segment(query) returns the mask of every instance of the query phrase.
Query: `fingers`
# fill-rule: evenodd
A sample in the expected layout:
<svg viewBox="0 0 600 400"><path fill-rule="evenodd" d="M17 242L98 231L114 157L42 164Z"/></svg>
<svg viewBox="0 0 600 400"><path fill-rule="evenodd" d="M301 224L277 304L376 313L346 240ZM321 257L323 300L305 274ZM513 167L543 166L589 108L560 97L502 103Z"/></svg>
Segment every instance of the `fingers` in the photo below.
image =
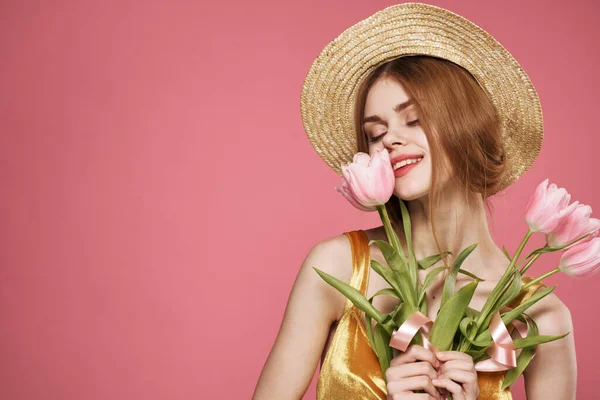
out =
<svg viewBox="0 0 600 400"><path fill-rule="evenodd" d="M396 365L417 361L418 360L423 361L427 361L432 364L435 368L439 367L441 363L431 351L419 345L411 345L407 350L407 351L393 358L390 363L390 367Z"/></svg>
<svg viewBox="0 0 600 400"><path fill-rule="evenodd" d="M392 400L429 400L438 399L433 397L427 393L409 393L403 394L405 393L401 394L397 394L393 396L392 395Z"/></svg>
<svg viewBox="0 0 600 400"><path fill-rule="evenodd" d="M475 399L479 394L478 380L474 365L473 358L468 354L456 351L437 352L436 357L443 362L438 371L438 377L432 380L432 384L437 387L450 392L455 400Z"/></svg>
<svg viewBox="0 0 600 400"><path fill-rule="evenodd" d="M432 380L432 384L436 387L443 388L452 394L453 400L466 400L465 394L463 390L462 386L448 378L443 378L441 379L436 379Z"/></svg>
<svg viewBox="0 0 600 400"><path fill-rule="evenodd" d="M457 360L463 360L473 362L473 358L468 354L462 352L456 351L443 351L445 352L440 352L436 353L436 357L437 359L442 361Z"/></svg>
<svg viewBox="0 0 600 400"><path fill-rule="evenodd" d="M477 385L477 376L475 373L467 371L455 369L447 370L443 373L439 375L437 379L443 379L447 378L457 382L461 384L472 385Z"/></svg>
<svg viewBox="0 0 600 400"><path fill-rule="evenodd" d="M460 370L469 371L473 371L474 367L473 363L463 360L451 360L453 361L444 362L438 369L438 375L443 373L444 371L456 369Z"/></svg>
<svg viewBox="0 0 600 400"><path fill-rule="evenodd" d="M426 376L413 376L415 377L410 377L397 381L391 381L387 383L388 392L396 393L407 392L417 390L424 390L431 396L436 399L440 399L440 395L437 389L433 384L431 379Z"/></svg>
<svg viewBox="0 0 600 400"><path fill-rule="evenodd" d="M386 372L386 379L389 383L389 381L399 380L407 377L424 375L429 377L430 379L434 379L438 377L438 373L430 363L426 361L420 361L412 363L396 365L387 369Z"/></svg>

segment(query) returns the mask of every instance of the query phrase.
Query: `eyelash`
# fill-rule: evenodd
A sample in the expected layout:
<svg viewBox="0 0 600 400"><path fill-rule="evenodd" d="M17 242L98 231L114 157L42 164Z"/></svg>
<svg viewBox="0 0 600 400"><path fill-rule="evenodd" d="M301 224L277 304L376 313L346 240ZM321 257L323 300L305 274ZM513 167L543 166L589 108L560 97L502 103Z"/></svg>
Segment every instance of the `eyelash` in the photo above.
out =
<svg viewBox="0 0 600 400"><path fill-rule="evenodd" d="M413 126L415 125L420 121L417 119L412 121L407 122L408 127L409 126ZM385 134L383 134L379 136L378 137L369 139L369 142L372 143L376 142Z"/></svg>

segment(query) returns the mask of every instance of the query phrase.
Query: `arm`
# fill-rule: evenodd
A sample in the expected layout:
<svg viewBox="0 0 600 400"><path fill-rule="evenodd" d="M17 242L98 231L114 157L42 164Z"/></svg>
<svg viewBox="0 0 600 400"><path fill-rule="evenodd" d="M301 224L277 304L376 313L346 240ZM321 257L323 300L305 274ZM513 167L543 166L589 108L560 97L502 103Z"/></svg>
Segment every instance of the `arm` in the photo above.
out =
<svg viewBox="0 0 600 400"><path fill-rule="evenodd" d="M570 400L576 398L577 369L573 327L570 311L555 294L551 293L530 308L528 314L535 320L538 325L540 335L557 335L570 332L566 337L555 341L538 345L534 357L524 372L526 394L528 400L558 399Z"/></svg>
<svg viewBox="0 0 600 400"><path fill-rule="evenodd" d="M343 312L345 297L321 278L312 267L315 267L349 284L351 273L351 253L349 249L350 243L344 234L317 244L312 248L302 264L290 294L279 332L261 373L252 400L279 399L301 399L310 384L326 342L332 322L338 320Z"/></svg>

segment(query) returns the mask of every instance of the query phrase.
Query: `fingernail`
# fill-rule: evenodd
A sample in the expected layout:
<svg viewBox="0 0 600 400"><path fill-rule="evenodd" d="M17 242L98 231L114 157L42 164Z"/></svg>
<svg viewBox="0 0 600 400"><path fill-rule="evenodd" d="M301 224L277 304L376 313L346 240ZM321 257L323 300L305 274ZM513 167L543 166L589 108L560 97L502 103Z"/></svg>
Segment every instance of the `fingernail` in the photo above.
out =
<svg viewBox="0 0 600 400"><path fill-rule="evenodd" d="M445 355L447 354L440 352L436 354L437 357L441 359L443 359L447 356Z"/></svg>

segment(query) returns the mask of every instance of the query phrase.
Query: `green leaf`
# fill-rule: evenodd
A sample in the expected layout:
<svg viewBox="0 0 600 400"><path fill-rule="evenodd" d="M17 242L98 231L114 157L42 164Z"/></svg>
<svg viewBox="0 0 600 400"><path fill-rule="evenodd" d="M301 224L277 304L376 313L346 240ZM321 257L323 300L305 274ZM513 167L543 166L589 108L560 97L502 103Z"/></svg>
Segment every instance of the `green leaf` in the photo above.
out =
<svg viewBox="0 0 600 400"><path fill-rule="evenodd" d="M482 326L489 326L491 320L494 314L508 304L520 293L522 285L522 281L520 271L516 268L513 277L504 293L500 292L500 297L498 301L494 304L493 308L489 311L484 320Z"/></svg>
<svg viewBox="0 0 600 400"><path fill-rule="evenodd" d="M397 298L398 299L402 300L402 297L393 289L389 288L385 288L380 290L373 295L373 297L383 295L385 295Z"/></svg>
<svg viewBox="0 0 600 400"><path fill-rule="evenodd" d="M380 312L357 290L351 286L332 276L314 267L312 268L329 284L339 291L357 307L363 311L372 318L379 322L383 321L384 315Z"/></svg>
<svg viewBox="0 0 600 400"><path fill-rule="evenodd" d="M475 332L474 331L476 328L476 324L474 319L469 317L464 317L461 321L459 325L460 330L462 334L463 339L468 341L474 346L486 348L492 344L492 340L486 340L476 341L475 339L471 339Z"/></svg>
<svg viewBox="0 0 600 400"><path fill-rule="evenodd" d="M412 241L411 225L410 216L406 206L404 202L399 197L399 202L401 210L403 226L405 235L408 254L409 273L411 278L411 282L412 286L416 288L418 284L418 268L417 263L414 252Z"/></svg>
<svg viewBox="0 0 600 400"><path fill-rule="evenodd" d="M418 264L419 269L427 270L425 269L427 269L438 262L444 257L448 255L453 253L449 251L447 251L440 254L434 255L426 257L422 259L417 262Z"/></svg>
<svg viewBox="0 0 600 400"><path fill-rule="evenodd" d="M398 296L402 299L402 293L399 282L398 283L397 277L392 270L386 267L377 261L375 260L371 260L371 266L373 270L377 273L392 287L394 291L396 291Z"/></svg>
<svg viewBox="0 0 600 400"><path fill-rule="evenodd" d="M411 283L410 277L407 265L394 248L386 242L377 240L378 241L374 241L380 249L387 263L394 272L396 282L398 283L399 293L402 297L404 302L408 303L416 307L417 305L417 299L416 286ZM372 260L372 265L374 260Z"/></svg>
<svg viewBox="0 0 600 400"><path fill-rule="evenodd" d="M572 241L560 246L554 247L549 246L547 245L541 248L535 250L525 257L525 259L527 259L533 256L533 255L546 253L559 251L564 249L581 240L582 240L591 234L591 233L583 236L579 238L572 240Z"/></svg>
<svg viewBox="0 0 600 400"><path fill-rule="evenodd" d="M402 246L400 242L397 234L387 212L385 205L380 205L376 207L382 221L388 240L389 244L400 254L403 259L405 259L404 252Z"/></svg>
<svg viewBox="0 0 600 400"><path fill-rule="evenodd" d="M454 295L455 286L456 282L456 278L461 265L471 252L476 248L478 244L474 243L463 250L458 256L454 262L449 272L444 285L442 295L441 303L440 307L443 307L450 297Z"/></svg>
<svg viewBox="0 0 600 400"><path fill-rule="evenodd" d="M493 314L491 311L498 302L506 286L509 282L511 277L518 269L515 267L510 267L512 268L507 268L503 275L492 291L492 293L488 296L484 305L482 308L478 319L476 320L479 327L479 332L481 333L487 329L489 324L484 324L483 320L487 318L489 320Z"/></svg>
<svg viewBox="0 0 600 400"><path fill-rule="evenodd" d="M477 280L466 285L459 290L451 297L447 301L440 309L431 330L430 336L430 340L435 347L440 351L445 351L450 350L455 334L463 317L465 310L469 305L478 284Z"/></svg>
<svg viewBox="0 0 600 400"><path fill-rule="evenodd" d="M386 371L389 367L392 356L392 349L389 345L391 335L386 332L380 324L375 325L374 340L376 351L384 379L386 375Z"/></svg>
<svg viewBox="0 0 600 400"><path fill-rule="evenodd" d="M398 271L402 270L408 272L408 265L405 259L396 251L394 247L389 244L388 242L380 240L370 240L369 245L375 243L381 251L387 263L392 270Z"/></svg>
<svg viewBox="0 0 600 400"><path fill-rule="evenodd" d="M551 248L553 247L545 246L544 247L536 249L526 256L525 259L528 259L535 255L540 254L548 253L557 251L558 250Z"/></svg>
<svg viewBox="0 0 600 400"><path fill-rule="evenodd" d="M501 318L505 325L507 325L515 319L519 317L522 313L542 298L546 296L553 291L557 285L539 290L532 296L526 301L522 303L516 307L512 310L505 313L501 314ZM488 325L485 330L478 335L476 339L479 340L486 340L491 337Z"/></svg>
<svg viewBox="0 0 600 400"><path fill-rule="evenodd" d="M422 302L421 301L419 308L421 309L419 310L422 314L427 315L428 313L428 304L425 298L424 298Z"/></svg>
<svg viewBox="0 0 600 400"><path fill-rule="evenodd" d="M394 310L392 314L392 320L394 324L394 328L398 328L404 321L403 315L403 311L404 303L400 303Z"/></svg>
<svg viewBox="0 0 600 400"><path fill-rule="evenodd" d="M425 298L426 294L427 287L428 288L437 276L441 272L447 268L444 266L439 266L441 267L437 267L428 273L424 282L421 288L420 287L419 300L418 299L420 305Z"/></svg>
<svg viewBox="0 0 600 400"><path fill-rule="evenodd" d="M495 309L499 310L503 307L508 304L521 292L522 284L522 279L520 271L516 268L512 280L509 285L506 291L501 295L498 306L500 306Z"/></svg>
<svg viewBox="0 0 600 400"><path fill-rule="evenodd" d="M461 269L459 269L459 273L466 275L474 279L481 281L485 281L485 280L478 277L472 273L468 271Z"/></svg>
<svg viewBox="0 0 600 400"><path fill-rule="evenodd" d="M516 307L512 310L507 312L502 315L502 319L505 324L506 325L513 321L517 317L534 304L552 292L556 287L556 285L550 287L539 290L526 301L522 303Z"/></svg>
<svg viewBox="0 0 600 400"><path fill-rule="evenodd" d="M523 348L517 359L517 366L508 370L505 374L505 377L502 384L502 390L512 385L523 372L530 362L536 350L537 345L527 347ZM527 336L534 336L539 334L537 325L533 319L523 312L522 316L526 317L528 328L528 332Z"/></svg>
<svg viewBox="0 0 600 400"><path fill-rule="evenodd" d="M512 261L512 258L506 248L503 245L502 249L504 254L505 254L509 261Z"/></svg>
<svg viewBox="0 0 600 400"><path fill-rule="evenodd" d="M571 332L567 332L560 335L537 335L520 339L516 339L513 341L516 349L518 349L540 344L549 342L557 340L566 336Z"/></svg>
<svg viewBox="0 0 600 400"><path fill-rule="evenodd" d="M478 315L479 315L479 311L474 309L470 307L467 307L465 310L465 315L474 320L476 320Z"/></svg>
<svg viewBox="0 0 600 400"><path fill-rule="evenodd" d="M372 349L375 351L375 346L373 332L374 329L372 325L372 319L369 315L365 313L365 321L366 325L365 328L367 332L367 336ZM371 305L375 296L370 297L368 300Z"/></svg>
<svg viewBox="0 0 600 400"><path fill-rule="evenodd" d="M465 351L465 353L470 355L473 359L474 363L490 358L489 354L484 350L467 350L469 351Z"/></svg>

